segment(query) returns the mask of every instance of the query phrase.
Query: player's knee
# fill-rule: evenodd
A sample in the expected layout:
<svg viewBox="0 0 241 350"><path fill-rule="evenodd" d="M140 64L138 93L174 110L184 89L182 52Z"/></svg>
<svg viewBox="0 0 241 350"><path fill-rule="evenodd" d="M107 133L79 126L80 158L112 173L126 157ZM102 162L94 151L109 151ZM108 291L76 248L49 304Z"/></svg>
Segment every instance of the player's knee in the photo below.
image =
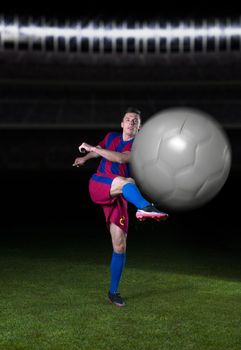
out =
<svg viewBox="0 0 241 350"><path fill-rule="evenodd" d="M118 177L118 183L122 185L123 185L127 183L135 183L135 180L133 178L129 177L128 178L122 177Z"/></svg>
<svg viewBox="0 0 241 350"><path fill-rule="evenodd" d="M115 178L112 183L111 187L110 192L112 196L117 195L121 193L121 190L123 186L125 178L123 177L119 177L119 176Z"/></svg>
<svg viewBox="0 0 241 350"><path fill-rule="evenodd" d="M119 176L113 180L110 192L112 196L114 195L121 194L123 186L127 184L128 183L134 183L135 185L135 180L132 178L131 177L127 178Z"/></svg>
<svg viewBox="0 0 241 350"><path fill-rule="evenodd" d="M128 183L132 183L135 184L135 180L132 178L130 177L126 179Z"/></svg>
<svg viewBox="0 0 241 350"><path fill-rule="evenodd" d="M135 184L135 182L133 178L124 178L123 183L122 181L121 191L123 187L124 186L129 183L131 183Z"/></svg>
<svg viewBox="0 0 241 350"><path fill-rule="evenodd" d="M126 245L123 243L118 243L120 244L115 244L114 247L113 246L115 252L120 254L121 253L125 253L126 251Z"/></svg>
<svg viewBox="0 0 241 350"><path fill-rule="evenodd" d="M125 253L126 249L126 240L124 239L115 239L117 240L113 240L113 248L116 253Z"/></svg>

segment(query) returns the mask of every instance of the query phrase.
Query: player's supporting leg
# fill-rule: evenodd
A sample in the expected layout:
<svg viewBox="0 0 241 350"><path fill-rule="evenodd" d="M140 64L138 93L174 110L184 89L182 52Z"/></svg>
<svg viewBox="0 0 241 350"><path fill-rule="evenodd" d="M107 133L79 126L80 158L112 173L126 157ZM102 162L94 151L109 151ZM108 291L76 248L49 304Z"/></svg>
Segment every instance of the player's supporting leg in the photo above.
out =
<svg viewBox="0 0 241 350"><path fill-rule="evenodd" d="M136 215L137 219L146 218L151 218L166 219L168 216L168 214L161 212L151 203L144 198L135 183L134 179L121 177L116 177L113 181L111 187L110 194L113 196L120 194L122 194L125 199L130 202L138 208Z"/></svg>
<svg viewBox="0 0 241 350"><path fill-rule="evenodd" d="M113 252L110 267L110 272L111 276L109 294L108 292L109 301L116 306L121 307L125 305L123 300L118 292L119 285L125 264L126 254L126 233L119 227L113 223L110 223L110 232L112 240Z"/></svg>

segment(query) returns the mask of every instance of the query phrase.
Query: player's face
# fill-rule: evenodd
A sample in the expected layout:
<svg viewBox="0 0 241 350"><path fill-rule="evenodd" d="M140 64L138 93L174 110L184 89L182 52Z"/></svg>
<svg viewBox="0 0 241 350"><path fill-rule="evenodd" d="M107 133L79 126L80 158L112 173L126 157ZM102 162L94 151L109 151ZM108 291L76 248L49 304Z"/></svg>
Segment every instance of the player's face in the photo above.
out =
<svg viewBox="0 0 241 350"><path fill-rule="evenodd" d="M138 114L134 113L126 113L121 124L121 125L123 129L123 133L130 137L134 137L138 131L140 127L140 118Z"/></svg>

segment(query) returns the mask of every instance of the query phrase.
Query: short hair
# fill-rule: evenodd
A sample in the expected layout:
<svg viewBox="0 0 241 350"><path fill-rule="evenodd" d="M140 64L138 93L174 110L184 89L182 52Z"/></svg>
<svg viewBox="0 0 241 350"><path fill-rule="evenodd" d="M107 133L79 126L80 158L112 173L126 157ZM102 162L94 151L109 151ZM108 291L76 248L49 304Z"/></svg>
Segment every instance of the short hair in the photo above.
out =
<svg viewBox="0 0 241 350"><path fill-rule="evenodd" d="M139 115L140 125L142 121L141 118L142 120L142 115L140 110L134 107L128 107L125 111L123 117L124 119L125 114L128 113L134 113Z"/></svg>
<svg viewBox="0 0 241 350"><path fill-rule="evenodd" d="M129 107L125 110L124 114L129 113L135 113L139 115L141 118L141 111L138 109L134 107Z"/></svg>

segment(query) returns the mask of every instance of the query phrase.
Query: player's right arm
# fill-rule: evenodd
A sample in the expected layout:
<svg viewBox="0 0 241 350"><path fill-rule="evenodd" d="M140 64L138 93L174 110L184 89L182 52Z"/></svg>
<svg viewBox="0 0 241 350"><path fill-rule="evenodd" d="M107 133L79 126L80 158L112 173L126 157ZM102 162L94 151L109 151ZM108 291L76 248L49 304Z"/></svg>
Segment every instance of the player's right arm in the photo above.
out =
<svg viewBox="0 0 241 350"><path fill-rule="evenodd" d="M78 167L84 165L87 160L94 158L101 157L101 155L100 155L95 152L89 151L92 146L91 146L86 143L82 143L79 147L79 151L82 153L83 151L87 151L87 154L84 156L76 158L74 164L73 162L73 166L77 166ZM106 141L108 138L110 134L109 132L104 138L102 141L100 141L96 147L100 149L105 148Z"/></svg>
<svg viewBox="0 0 241 350"><path fill-rule="evenodd" d="M90 159L99 157L101 156L94 152L90 152L86 154L87 155L81 157L77 157L72 165L78 167L84 165L86 161L88 161ZM95 147L100 148L102 148L99 145Z"/></svg>

